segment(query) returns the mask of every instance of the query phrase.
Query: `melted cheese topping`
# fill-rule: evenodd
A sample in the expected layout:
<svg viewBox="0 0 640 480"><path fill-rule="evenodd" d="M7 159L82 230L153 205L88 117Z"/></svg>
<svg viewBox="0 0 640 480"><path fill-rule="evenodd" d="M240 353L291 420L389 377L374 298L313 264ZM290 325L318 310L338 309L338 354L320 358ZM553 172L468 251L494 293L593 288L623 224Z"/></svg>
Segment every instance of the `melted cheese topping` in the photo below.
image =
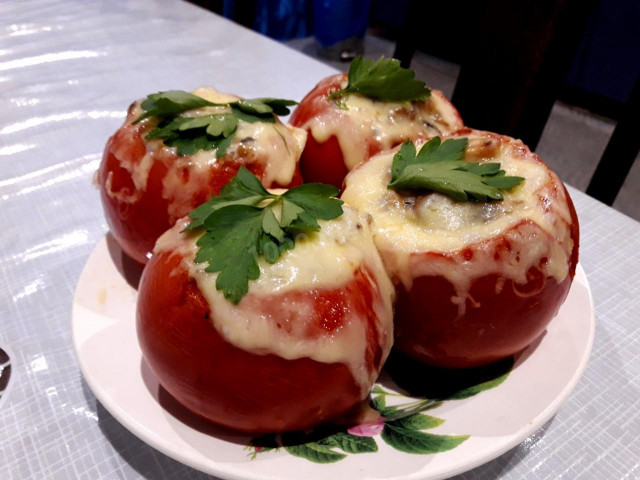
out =
<svg viewBox="0 0 640 480"><path fill-rule="evenodd" d="M216 150L200 151L193 155L178 157L175 147L168 147L159 139L145 140L146 153L140 161L132 162L127 151L127 142L122 142L122 152L114 151L114 155L119 159L121 166L131 174L135 188L133 192L113 192L111 185L111 172L106 181L106 192L112 197L122 202L133 203L138 201L146 189L149 173L155 162L161 161L169 168L163 180L163 198L169 201L168 208L171 222L185 215L196 206L193 202L198 195L209 190L210 170L216 163L235 158L246 165L256 162L262 163L263 171L261 182L268 187L276 184L287 185L292 181L298 161L306 141L306 131L284 124L278 120L274 123L256 122L252 123L240 121L232 142L223 158L216 158ZM221 93L211 88L199 88L192 93L215 103L224 103L240 100L237 96ZM184 112L181 116L190 117L231 112L229 107L204 107ZM144 112L137 101L129 111L125 125L129 125ZM147 119L140 124L143 130L142 137L155 126L156 119ZM132 129L130 135L136 135L136 131Z"/></svg>
<svg viewBox="0 0 640 480"><path fill-rule="evenodd" d="M306 333L314 316L312 298L308 296L296 296L294 300L283 301L277 308L277 318L271 313L266 313L262 305L273 301L269 296L289 292L303 292L315 289L339 289L354 279L354 272L360 269L370 272L379 292L371 306L377 317L378 342L383 350L383 362L391 348L393 327L392 310L394 290L373 243L370 231L359 214L347 206L343 215L333 221L320 221L321 231L297 239L295 248L284 253L275 264L269 264L263 258L259 258L260 278L249 283L249 292L236 306L229 302L215 286L217 275L203 271L207 264L194 264L198 234L180 233L189 222L185 217L158 239L154 252L176 252L184 257L182 265L194 279L210 307L212 323L225 340L237 347L258 354L274 354L287 359L308 358L325 363L344 363L362 390L363 399L379 373L371 370L366 361L367 337L364 320L357 312L347 311L342 327L310 338Z"/></svg>
<svg viewBox="0 0 640 480"><path fill-rule="evenodd" d="M555 174L520 142L506 137L480 132L471 132L465 160L480 162L499 162L508 175L522 176L526 179L519 187L504 192L504 202L456 202L447 196L436 193L414 196L404 196L386 188L391 178L391 166L395 151L382 153L348 174L342 200L370 215L374 239L390 276L409 290L414 279L423 276L442 276L450 281L457 292L451 301L459 306L459 315L463 315L470 288L475 279L493 273L522 284L527 282L527 271L535 266L560 283L568 274L569 260L574 246L570 234L571 216L562 184ZM501 235L507 244L497 242Z"/></svg>
<svg viewBox="0 0 640 480"><path fill-rule="evenodd" d="M372 141L380 145L380 150L386 150L406 141L421 138L427 138L452 132L463 127L459 114L453 106L439 90L432 90L429 99L425 102L386 102L373 100L358 94L351 94L345 97L344 102L346 110L333 106L327 113L313 117L302 128L308 128L317 143L325 143L332 135L337 138L348 170L369 159L369 145ZM347 84L346 76L341 79L341 88L345 88ZM326 102L326 97L318 97L315 101ZM329 77L325 81L333 81L333 77Z"/></svg>

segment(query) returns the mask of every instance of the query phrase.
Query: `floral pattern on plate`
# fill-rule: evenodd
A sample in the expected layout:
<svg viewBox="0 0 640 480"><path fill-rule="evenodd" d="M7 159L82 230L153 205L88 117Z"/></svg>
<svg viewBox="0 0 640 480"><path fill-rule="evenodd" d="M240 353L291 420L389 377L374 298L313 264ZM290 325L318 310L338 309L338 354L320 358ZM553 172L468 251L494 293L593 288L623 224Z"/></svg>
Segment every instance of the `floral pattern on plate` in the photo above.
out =
<svg viewBox="0 0 640 480"><path fill-rule="evenodd" d="M416 365L410 360L396 358L390 361L388 371L400 385L410 387L409 391L421 390L434 393L429 397L417 397L391 391L379 385L374 386L371 395L370 405L378 415L377 420L347 428L321 427L310 432L287 432L281 435L268 434L253 438L247 447L250 458L255 459L258 455L283 448L291 455L303 458L315 463L333 463L344 459L350 454L374 453L378 451L378 437L394 449L408 454L434 454L454 449L468 439L470 435L443 435L424 431L440 427L447 420L422 413L436 409L448 401L458 401L466 399L498 386L506 380L514 363L513 357L485 367L460 371L442 370ZM421 385L419 379L432 378L432 387ZM403 370L413 371L414 375L402 375ZM404 368L408 361L410 368Z"/></svg>

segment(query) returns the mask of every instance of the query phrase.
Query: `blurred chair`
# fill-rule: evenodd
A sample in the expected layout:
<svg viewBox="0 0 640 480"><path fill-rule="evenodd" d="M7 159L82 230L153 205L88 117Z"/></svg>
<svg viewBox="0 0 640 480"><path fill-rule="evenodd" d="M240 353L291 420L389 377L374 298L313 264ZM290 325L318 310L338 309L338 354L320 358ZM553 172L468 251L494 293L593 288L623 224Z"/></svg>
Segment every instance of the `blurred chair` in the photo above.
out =
<svg viewBox="0 0 640 480"><path fill-rule="evenodd" d="M638 77L628 100L623 108L614 131L588 186L586 193L610 206L613 204L630 170L640 151L640 92L640 77Z"/></svg>
<svg viewBox="0 0 640 480"><path fill-rule="evenodd" d="M597 0L487 0L463 6L464 15L454 16L452 7L440 2L409 0L405 20L399 34L394 55L404 67L409 67L412 58L421 41L433 41L435 50L460 56L452 60L461 62L461 68L452 99L466 124L475 128L498 132L523 140L532 150L536 148L554 103L558 97L591 15L597 4ZM640 150L640 88L638 80L618 119L617 125L587 189L588 194L607 204L612 205ZM460 33L464 38L446 37L447 31Z"/></svg>
<svg viewBox="0 0 640 480"><path fill-rule="evenodd" d="M406 22L396 46L395 56L408 67L419 37L437 43L456 42L456 36L463 36L465 40L457 42L460 58L461 68L452 99L466 124L474 128L499 132L523 140L534 151L539 140L553 105L558 96L595 4L597 0L488 0L484 2L463 3L457 10L440 2L411 0L408 6ZM438 35L431 35L429 24L434 25Z"/></svg>

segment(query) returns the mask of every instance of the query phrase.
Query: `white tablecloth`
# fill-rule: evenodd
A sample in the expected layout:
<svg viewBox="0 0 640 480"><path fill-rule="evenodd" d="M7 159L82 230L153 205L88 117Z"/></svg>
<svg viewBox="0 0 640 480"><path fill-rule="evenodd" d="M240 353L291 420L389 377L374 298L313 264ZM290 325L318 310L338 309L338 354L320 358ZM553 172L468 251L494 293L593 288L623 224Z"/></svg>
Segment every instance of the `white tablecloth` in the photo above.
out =
<svg viewBox="0 0 640 480"><path fill-rule="evenodd" d="M0 238L0 346L12 355L13 380L0 403L0 479L146 478L155 479L207 477L153 450L118 424L95 399L81 377L71 344L70 317L72 295L84 261L106 230L98 194L90 184L107 137L120 125L130 101L160 89L192 89L205 84L245 96L277 96L300 99L319 79L333 72L330 68L281 45L183 2L171 1L2 0L0 6L0 218L3 231ZM594 292L598 327L591 361L574 394L547 426L502 457L460 477L478 479L640 479L640 224L572 189L580 219L582 235L581 259Z"/></svg>

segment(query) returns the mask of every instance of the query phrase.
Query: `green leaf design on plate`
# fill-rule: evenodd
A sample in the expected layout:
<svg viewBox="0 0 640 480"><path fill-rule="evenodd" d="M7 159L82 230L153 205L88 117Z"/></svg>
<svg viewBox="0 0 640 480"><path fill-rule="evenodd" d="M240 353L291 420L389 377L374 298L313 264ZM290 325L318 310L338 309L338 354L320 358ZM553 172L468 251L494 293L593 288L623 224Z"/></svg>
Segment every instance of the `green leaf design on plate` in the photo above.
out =
<svg viewBox="0 0 640 480"><path fill-rule="evenodd" d="M382 390L382 392L376 397L372 399L371 403L374 409L375 409L384 417L386 421L395 421L403 418L412 416L423 411L435 408L441 405L442 402L438 400L424 399L414 401L410 403L392 406L386 405L386 396L391 394Z"/></svg>
<svg viewBox="0 0 640 480"><path fill-rule="evenodd" d="M395 407L386 407L386 398L385 393L381 394L376 397L372 398L371 403L372 407L380 413L385 418L390 415L394 413L397 408Z"/></svg>
<svg viewBox="0 0 640 480"><path fill-rule="evenodd" d="M375 441L372 437L366 437L353 435L346 432L339 432L318 441L317 443L321 445L338 448L347 453L353 454L366 453L371 453L379 450Z"/></svg>
<svg viewBox="0 0 640 480"><path fill-rule="evenodd" d="M330 447L314 442L309 442L309 443L297 445L285 446L286 451L292 455L304 458L315 463L334 463L343 459L348 455L334 451Z"/></svg>
<svg viewBox="0 0 640 480"><path fill-rule="evenodd" d="M386 424L382 432L382 439L389 445L397 450L413 454L431 454L448 451L456 447L469 438L468 435L461 436L441 435L436 435L392 425L393 424Z"/></svg>
<svg viewBox="0 0 640 480"><path fill-rule="evenodd" d="M396 450L411 454L434 454L452 450L467 440L470 435L442 435L423 432L445 424L445 419L421 413L441 406L443 402L451 400L463 400L500 385L506 380L514 364L513 357L486 366L457 372L420 366L417 375L415 369L398 368L412 364L393 362L393 370L405 373L420 387L431 394L412 397L390 391L378 385L373 386L371 404L385 419L381 434L383 441ZM252 440L249 448L253 450L250 458L255 458L258 453L276 449L282 446L290 454L317 463L334 463L344 459L350 454L373 453L379 451L375 437L354 435L343 430L337 431L321 427L312 433L299 432L288 432L279 437L275 435L263 435ZM271 219L267 221L267 227L277 232L278 224ZM387 398L393 403L402 402L395 405L387 405ZM404 378L404 386L413 385ZM437 385L429 385L435 380ZM431 375L422 375L425 371ZM425 382L425 377L431 381Z"/></svg>
<svg viewBox="0 0 640 480"><path fill-rule="evenodd" d="M422 430L434 428L439 426L445 422L446 420L435 417L418 413L388 423L391 425L410 430Z"/></svg>
<svg viewBox="0 0 640 480"><path fill-rule="evenodd" d="M371 453L377 451L378 447L374 439L370 437L362 437L350 434L344 431L339 431L324 436L313 433L307 436L302 432L288 432L282 435L282 444L287 452L292 455L304 458L315 463L333 463L344 459L349 454ZM337 451L336 449L342 450L344 453Z"/></svg>
<svg viewBox="0 0 640 480"><path fill-rule="evenodd" d="M484 391L494 388L498 386L506 380L510 372L507 372L499 377L461 390L446 398L446 400L459 400L468 398L478 394Z"/></svg>

